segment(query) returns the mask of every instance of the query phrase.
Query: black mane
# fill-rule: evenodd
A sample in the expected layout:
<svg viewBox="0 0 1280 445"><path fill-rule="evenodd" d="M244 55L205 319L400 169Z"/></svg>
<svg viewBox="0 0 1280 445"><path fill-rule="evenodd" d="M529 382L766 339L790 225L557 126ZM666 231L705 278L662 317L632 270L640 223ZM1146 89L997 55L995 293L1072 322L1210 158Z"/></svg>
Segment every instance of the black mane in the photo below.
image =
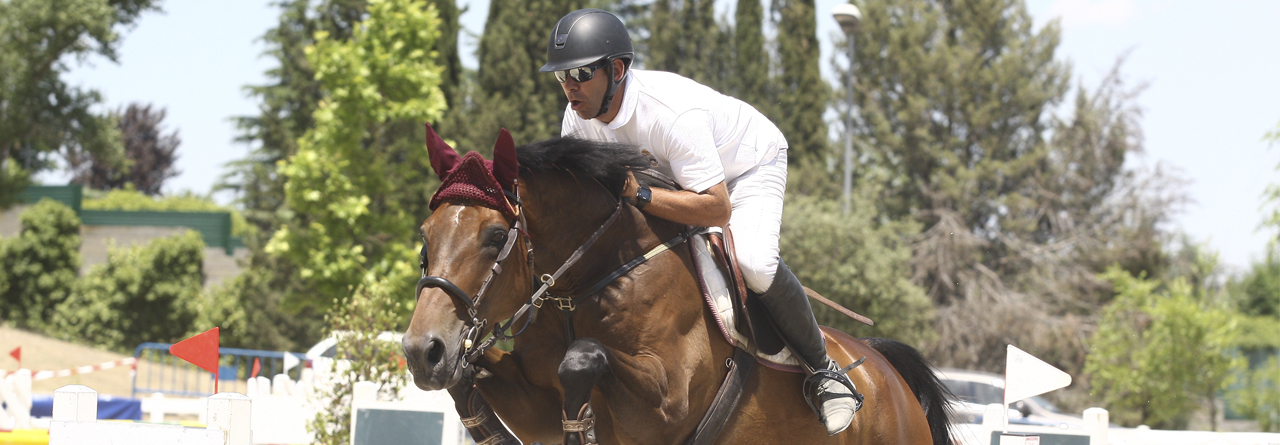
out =
<svg viewBox="0 0 1280 445"><path fill-rule="evenodd" d="M624 184L627 172L649 167L649 160L634 146L626 144L596 141L567 137L563 137L532 143L518 147L516 151L521 173L538 173L556 171L565 171L579 177L587 177L600 181L615 197L620 194Z"/></svg>

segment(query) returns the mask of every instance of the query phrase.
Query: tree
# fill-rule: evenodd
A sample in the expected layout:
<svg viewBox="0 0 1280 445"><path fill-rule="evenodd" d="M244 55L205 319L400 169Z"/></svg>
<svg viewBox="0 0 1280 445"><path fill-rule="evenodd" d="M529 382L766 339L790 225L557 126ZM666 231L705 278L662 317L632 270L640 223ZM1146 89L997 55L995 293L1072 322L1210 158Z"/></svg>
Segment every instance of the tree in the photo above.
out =
<svg viewBox="0 0 1280 445"><path fill-rule="evenodd" d="M720 36L724 33L714 18L715 0L658 0L649 6L650 11L644 22L649 34L643 45L647 49L644 67L649 69L674 72L719 90L728 78L723 70L728 48L720 46Z"/></svg>
<svg viewBox="0 0 1280 445"><path fill-rule="evenodd" d="M309 292L289 296L295 304L314 305L322 310L339 301L346 301L358 288L382 280L399 285L393 295L408 295L412 286L410 277L416 272L412 267L414 228L429 199L433 184L423 180L428 167L421 131L413 132L422 122L439 119L446 105L439 86L441 71L433 52L439 22L433 7L409 0L377 0L368 2L368 17L357 25L347 41L332 40L325 31L316 34L316 43L305 52L314 69L324 97L314 114L315 125L298 140L298 151L279 167L285 179L285 202L292 215L274 234L265 250L295 265Z"/></svg>
<svg viewBox="0 0 1280 445"><path fill-rule="evenodd" d="M1115 415L1112 421L1131 426L1145 424L1164 429L1185 429L1190 413L1207 401L1213 420L1216 394L1227 386L1229 373L1241 366L1240 360L1229 355L1229 348L1235 343L1236 325L1231 312L1204 301L1204 295L1197 295L1183 278L1164 284L1133 275L1114 265L1102 276L1115 287L1116 298L1105 308L1097 331L1090 340L1090 353L1085 368L1095 395L1102 397Z"/></svg>
<svg viewBox="0 0 1280 445"><path fill-rule="evenodd" d="M910 251L905 242L910 235L918 230L912 223L879 224L871 201L875 195L874 190L859 189L851 215L842 214L838 201L789 193L785 209L780 244L781 254L805 285L841 304L876 321L874 329L856 322L846 316L815 302L813 306L819 323L858 336L872 336L892 338L911 344L918 344L933 339L933 307L921 288L910 283L909 265Z"/></svg>
<svg viewBox="0 0 1280 445"><path fill-rule="evenodd" d="M55 2L40 0L12 0L0 3L0 105L0 169L0 208L9 206L34 173L55 168L55 155L59 153L94 153L105 162L119 166L123 160L119 134L108 117L94 113L91 108L102 101L97 91L69 86L62 78L72 60L81 61L96 53L115 63L120 38L115 29L132 26L143 11L159 9L154 0L70 0Z"/></svg>
<svg viewBox="0 0 1280 445"><path fill-rule="evenodd" d="M456 138L461 151L475 150L487 154L501 127L509 130L518 145L559 136L561 120L568 100L552 74L537 71L546 61L547 42L553 25L564 15L585 5L586 0L493 0L490 5L478 51L479 66L471 102L457 110L457 116L466 116L466 123L454 122L452 132L441 133L447 137Z"/></svg>
<svg viewBox="0 0 1280 445"><path fill-rule="evenodd" d="M0 319L21 327L42 330L48 326L53 317L55 307L70 297L73 293L81 263L80 248L80 220L72 209L56 201L44 199L22 212L20 216L22 231L16 238L0 240Z"/></svg>
<svg viewBox="0 0 1280 445"><path fill-rule="evenodd" d="M820 52L816 29L816 16L813 0L773 0L772 7L777 29L778 76L773 80L777 91L773 98L776 105L767 108L771 120L776 123L788 141L789 147L789 163L796 165L811 163L825 164L829 147L827 128L824 116L830 101L830 86L821 78L820 65Z"/></svg>
<svg viewBox="0 0 1280 445"><path fill-rule="evenodd" d="M1020 0L892 1L875 0L858 4L865 14L853 60L857 181L879 181L886 186L875 202L883 219L912 219L924 229L912 241L912 281L924 287L937 309L938 342L925 348L928 356L946 366L998 370L1007 343L1038 350L1041 358L1072 373L1082 369L1087 351L1082 343L1095 324L1095 312L1112 297L1097 275L1114 262L1154 277L1166 258L1162 248L1166 234L1159 228L1183 197L1176 178L1162 171L1125 171L1123 159L1143 149L1135 97L1143 89L1125 84L1119 63L1097 87L1077 86L1070 112L1055 116L1068 94L1068 64L1053 57L1060 37L1056 21L1037 30Z"/></svg>
<svg viewBox="0 0 1280 445"><path fill-rule="evenodd" d="M763 32L763 8L760 0L738 0L735 12L734 26L732 30L732 52L733 56L731 73L725 93L744 101L767 115L777 115L772 110L774 98L769 74L772 63L766 50L766 42Z"/></svg>
<svg viewBox="0 0 1280 445"><path fill-rule="evenodd" d="M242 273L207 291L207 296L202 302L197 319L192 325L191 336L214 326L220 327L220 342L221 346L253 349L291 351L303 350L311 346L325 327L324 315L308 308L289 310L285 307L284 294L271 287L278 279L272 275L279 269L268 267L246 268Z"/></svg>
<svg viewBox="0 0 1280 445"><path fill-rule="evenodd" d="M190 332L199 312L203 279L203 256L204 244L198 232L188 231L183 234L154 240L145 245L113 249L109 252L107 263L95 266L78 284L75 292L58 306L52 333L63 339L105 347L118 351L129 351L144 342L176 342Z"/></svg>
<svg viewBox="0 0 1280 445"><path fill-rule="evenodd" d="M244 210L246 217L264 233L272 233L284 215L284 177L277 172L278 163L297 152L297 140L314 125L313 114L322 96L320 83L310 62L306 61L305 48L315 43L315 34L324 31L329 39L340 41L349 38L355 25L365 13L365 0L323 0L313 8L311 0L294 0L280 3L282 10L277 27L270 30L262 37L268 48L265 55L274 58L279 65L266 73L272 84L245 87L249 94L260 98L259 115L236 117L236 125L241 132L236 141L257 144L247 157L229 164L228 170L215 186L215 191L229 190L236 194L238 203Z"/></svg>
<svg viewBox="0 0 1280 445"><path fill-rule="evenodd" d="M1280 331L1280 244L1269 243L1264 259L1253 263L1242 276L1234 277L1227 285L1228 292L1240 317L1240 333L1237 345L1241 353L1248 361L1249 369L1237 376L1237 383L1228 393L1226 399L1229 405L1246 417L1259 421L1263 431L1280 431L1280 377L1280 367L1277 363L1280 358L1280 337L1275 334Z"/></svg>
<svg viewBox="0 0 1280 445"><path fill-rule="evenodd" d="M174 167L177 157L176 151L181 142L176 130L168 134L162 134L162 122L166 115L166 110L162 108L153 113L151 104L143 105L132 103L126 109L112 114L111 118L116 121L123 141L126 162L122 165L111 163L109 159L100 162L95 153L72 153L68 155L69 168L74 172L73 181L94 189L105 190L118 189L130 184L137 190L147 195L159 195L165 180L177 176L180 172Z"/></svg>
<svg viewBox="0 0 1280 445"><path fill-rule="evenodd" d="M326 317L337 341L335 358L328 369L317 369L317 373L326 373L333 385L319 390L317 395L322 407L307 426L318 444L343 445L351 443L351 402L355 384L359 382L372 382L378 384L378 400L397 400L401 389L409 384L399 341L387 341L378 337L381 332L396 330L404 318L400 311L400 300L384 282L357 290L357 295L346 305L334 307Z"/></svg>

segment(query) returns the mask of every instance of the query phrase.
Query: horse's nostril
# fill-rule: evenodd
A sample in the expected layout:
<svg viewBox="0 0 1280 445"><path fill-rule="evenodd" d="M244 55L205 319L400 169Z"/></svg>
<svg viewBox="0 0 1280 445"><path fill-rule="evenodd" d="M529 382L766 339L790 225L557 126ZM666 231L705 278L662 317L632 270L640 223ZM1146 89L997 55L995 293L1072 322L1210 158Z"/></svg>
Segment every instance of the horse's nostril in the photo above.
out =
<svg viewBox="0 0 1280 445"><path fill-rule="evenodd" d="M444 354L445 348L443 342L438 339L432 338L427 345L427 353L426 357L428 365L433 367L438 364L439 364Z"/></svg>

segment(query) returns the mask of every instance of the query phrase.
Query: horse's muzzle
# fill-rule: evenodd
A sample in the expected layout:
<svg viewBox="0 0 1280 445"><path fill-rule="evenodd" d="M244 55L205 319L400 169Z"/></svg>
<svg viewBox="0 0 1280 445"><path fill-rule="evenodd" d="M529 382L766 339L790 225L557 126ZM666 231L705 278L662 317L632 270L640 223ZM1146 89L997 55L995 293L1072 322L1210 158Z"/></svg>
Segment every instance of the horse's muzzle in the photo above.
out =
<svg viewBox="0 0 1280 445"><path fill-rule="evenodd" d="M452 347L440 336L429 333L418 335L407 335L402 338L402 345L408 366L414 378L415 385L424 390L436 390L448 388L457 382L460 372L460 358L459 351Z"/></svg>

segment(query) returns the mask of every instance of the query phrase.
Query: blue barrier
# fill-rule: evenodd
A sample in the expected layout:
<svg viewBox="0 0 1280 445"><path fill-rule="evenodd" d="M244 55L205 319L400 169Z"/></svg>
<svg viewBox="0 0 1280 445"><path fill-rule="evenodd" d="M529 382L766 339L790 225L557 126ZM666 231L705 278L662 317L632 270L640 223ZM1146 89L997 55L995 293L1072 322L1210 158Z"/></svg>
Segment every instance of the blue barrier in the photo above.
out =
<svg viewBox="0 0 1280 445"><path fill-rule="evenodd" d="M156 393L185 397L204 397L213 395L213 374L203 370L169 353L170 343L141 343L135 350L134 357L138 359L133 376L131 397ZM219 348L219 391L246 393L245 380L251 375L254 359L258 358L261 368L259 376L272 377L278 374L288 374L291 379L298 380L307 361L303 353L243 349L237 348ZM283 369L286 354L296 358L299 364L288 370Z"/></svg>
<svg viewBox="0 0 1280 445"><path fill-rule="evenodd" d="M125 420L142 421L141 401L135 398L127 398L105 395L99 395L97 405L97 419L104 420ZM35 394L32 398L31 417L52 417L54 395L49 394Z"/></svg>

